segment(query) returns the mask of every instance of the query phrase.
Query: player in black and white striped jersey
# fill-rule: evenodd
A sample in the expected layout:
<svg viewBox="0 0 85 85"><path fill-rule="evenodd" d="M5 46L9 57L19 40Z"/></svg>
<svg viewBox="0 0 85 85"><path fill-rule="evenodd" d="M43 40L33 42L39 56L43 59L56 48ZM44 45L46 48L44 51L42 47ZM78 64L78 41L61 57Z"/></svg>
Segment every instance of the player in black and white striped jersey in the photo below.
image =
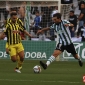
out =
<svg viewBox="0 0 85 85"><path fill-rule="evenodd" d="M83 63L80 58L76 52L73 44L69 33L69 26L73 26L74 25L69 22L70 21L65 20L61 20L61 14L59 13L55 13L57 14L54 14L52 19L54 23L49 27L47 28L43 28L43 29L38 31L37 33L42 33L40 32L46 31L52 29L54 29L57 34L58 34L59 38L59 42L55 50L54 51L54 52L51 57L50 56L46 63L45 65L41 60L40 62L41 66L45 69L53 62L58 55L59 55L65 50L70 53L74 56L74 58L78 60L80 66L82 67L83 65Z"/></svg>

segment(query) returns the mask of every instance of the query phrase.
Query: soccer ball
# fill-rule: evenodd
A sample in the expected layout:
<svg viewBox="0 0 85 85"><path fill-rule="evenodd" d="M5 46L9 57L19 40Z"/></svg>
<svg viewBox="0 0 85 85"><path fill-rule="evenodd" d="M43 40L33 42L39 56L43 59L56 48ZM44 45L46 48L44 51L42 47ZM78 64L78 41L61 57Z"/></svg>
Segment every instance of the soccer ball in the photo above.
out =
<svg viewBox="0 0 85 85"><path fill-rule="evenodd" d="M41 67L38 65L34 66L33 69L34 73L40 73L41 71Z"/></svg>

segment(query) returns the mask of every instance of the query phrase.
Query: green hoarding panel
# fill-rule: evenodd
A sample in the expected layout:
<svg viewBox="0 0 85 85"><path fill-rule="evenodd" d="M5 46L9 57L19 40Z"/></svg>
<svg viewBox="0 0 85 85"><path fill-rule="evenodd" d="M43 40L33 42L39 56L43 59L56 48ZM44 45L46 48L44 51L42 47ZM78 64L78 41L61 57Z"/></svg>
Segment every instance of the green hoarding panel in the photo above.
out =
<svg viewBox="0 0 85 85"><path fill-rule="evenodd" d="M31 59L35 59L34 60L38 59L41 60L39 59L47 60L52 54L56 46L56 42L54 41L22 41L25 51L25 59L29 59L27 60ZM74 44L76 51L83 61L84 59L85 61L85 42L76 43L78 42L74 43ZM2 41L4 40L0 41L0 58L3 59L9 59L10 58L8 54L6 54L5 49L5 47L6 41ZM73 56L69 53L65 51L58 57L60 58L56 58L60 61L62 61L65 60L63 61L68 60L75 60Z"/></svg>
<svg viewBox="0 0 85 85"><path fill-rule="evenodd" d="M47 41L22 41L24 47L25 53L25 59L47 59L47 57L51 56L51 55L53 52L55 48L56 43L52 41L51 42ZM6 41L0 41L0 58L8 58L10 57L6 54L5 50L5 47Z"/></svg>

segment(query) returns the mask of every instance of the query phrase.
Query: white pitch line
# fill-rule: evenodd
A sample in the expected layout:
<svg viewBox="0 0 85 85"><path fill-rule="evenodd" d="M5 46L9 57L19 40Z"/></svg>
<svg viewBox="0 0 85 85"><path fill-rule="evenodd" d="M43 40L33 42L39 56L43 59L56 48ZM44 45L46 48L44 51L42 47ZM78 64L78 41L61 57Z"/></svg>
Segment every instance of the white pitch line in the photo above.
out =
<svg viewBox="0 0 85 85"><path fill-rule="evenodd" d="M76 82L64 81L46 81L40 80L42 81L38 80L40 81L36 80L20 80L8 79L0 79L0 81L19 81L24 82L22 81L26 82L27 81L34 82L32 81L37 82L35 81L40 82L54 82L67 83L83 83L81 82Z"/></svg>

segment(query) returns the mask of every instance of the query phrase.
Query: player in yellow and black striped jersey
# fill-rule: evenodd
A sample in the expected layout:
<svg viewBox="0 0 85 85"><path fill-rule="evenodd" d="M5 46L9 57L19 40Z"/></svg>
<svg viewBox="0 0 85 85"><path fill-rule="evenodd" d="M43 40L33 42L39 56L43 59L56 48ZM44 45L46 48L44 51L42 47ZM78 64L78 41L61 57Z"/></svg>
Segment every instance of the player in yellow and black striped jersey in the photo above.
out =
<svg viewBox="0 0 85 85"><path fill-rule="evenodd" d="M12 22L7 23L5 27L6 27L6 28L0 37L0 39L3 35L4 33L7 37L7 41L9 50L9 55L11 56L11 60L14 62L17 60L16 55L17 57L17 52L20 58L20 62L15 70L16 72L21 73L21 70L20 72L19 67L23 66L22 65L22 63L24 59L24 48L21 42L21 39L20 32L23 32L30 37L32 37L26 30L24 26L21 25L16 22L17 20L17 13L11 13L11 19L10 17L11 21Z"/></svg>
<svg viewBox="0 0 85 85"><path fill-rule="evenodd" d="M20 20L22 19L17 18L16 20L16 24L17 22L20 26L24 26L22 21ZM20 60L18 53L17 56L17 62L18 62L16 67L19 67L19 68L20 69L23 67L21 66L20 68L19 66ZM9 54L8 42L6 42L6 47L5 45L6 49L6 53ZM6 24L11 22L11 18L10 18L6 20L5 21L4 25L6 25ZM16 13L16 11L11 11L11 13ZM21 33L25 34L22 32L21 32ZM22 36L21 37L22 39Z"/></svg>

